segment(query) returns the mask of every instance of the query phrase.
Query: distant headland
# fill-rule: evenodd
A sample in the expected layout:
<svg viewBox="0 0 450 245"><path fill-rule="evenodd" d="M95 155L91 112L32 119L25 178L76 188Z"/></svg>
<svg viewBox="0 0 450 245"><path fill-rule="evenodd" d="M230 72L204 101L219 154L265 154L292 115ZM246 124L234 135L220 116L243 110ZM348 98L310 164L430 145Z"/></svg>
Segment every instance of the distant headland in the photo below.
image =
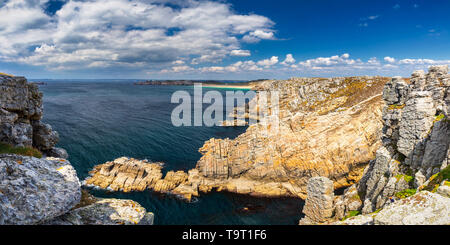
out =
<svg viewBox="0 0 450 245"><path fill-rule="evenodd" d="M169 86L192 86L196 83L202 83L203 87L214 88L219 88L242 89L250 89L257 83L268 80L266 79L258 79L258 80L235 82L224 81L202 80L146 80L148 81L135 82L134 85L146 85Z"/></svg>

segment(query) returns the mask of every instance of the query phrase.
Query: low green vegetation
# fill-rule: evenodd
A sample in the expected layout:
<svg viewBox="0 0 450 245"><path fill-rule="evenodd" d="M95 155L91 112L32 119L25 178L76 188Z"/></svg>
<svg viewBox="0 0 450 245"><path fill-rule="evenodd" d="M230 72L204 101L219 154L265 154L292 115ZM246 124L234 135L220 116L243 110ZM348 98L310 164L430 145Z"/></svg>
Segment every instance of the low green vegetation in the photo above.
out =
<svg viewBox="0 0 450 245"><path fill-rule="evenodd" d="M432 191L432 192L435 191L440 184L441 183L445 180L446 181L450 181L450 165L448 166L440 172L430 177L429 182L429 184L423 188L423 190Z"/></svg>
<svg viewBox="0 0 450 245"><path fill-rule="evenodd" d="M357 201L361 201L361 198L359 194L356 194L352 196L351 199Z"/></svg>
<svg viewBox="0 0 450 245"><path fill-rule="evenodd" d="M403 178L407 183L411 183L414 179L414 177L409 175L401 174L396 175L395 177L397 180L397 182L401 179Z"/></svg>
<svg viewBox="0 0 450 245"><path fill-rule="evenodd" d="M30 147L15 147L5 143L0 143L0 154L14 154L26 156L32 156L38 158L42 158L42 153L38 150L34 148Z"/></svg>
<svg viewBox="0 0 450 245"><path fill-rule="evenodd" d="M358 215L362 213L360 211L356 211L356 210L354 211L349 211L348 215L343 218L342 221L346 220L347 219Z"/></svg>
<svg viewBox="0 0 450 245"><path fill-rule="evenodd" d="M396 197L402 199L409 197L415 194L417 190L415 189L406 189L404 190L399 192L395 194Z"/></svg>

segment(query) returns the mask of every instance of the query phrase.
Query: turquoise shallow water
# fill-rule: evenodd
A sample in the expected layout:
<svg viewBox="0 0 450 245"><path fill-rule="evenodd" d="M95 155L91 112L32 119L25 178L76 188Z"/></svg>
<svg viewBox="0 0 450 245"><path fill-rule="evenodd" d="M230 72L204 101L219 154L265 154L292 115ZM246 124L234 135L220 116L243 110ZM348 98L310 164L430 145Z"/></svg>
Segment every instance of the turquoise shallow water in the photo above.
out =
<svg viewBox="0 0 450 245"><path fill-rule="evenodd" d="M60 133L59 146L65 148L70 155L69 159L77 171L80 179L84 179L95 165L123 156L165 162L165 170L187 170L193 168L201 155L198 151L205 141L211 138L234 138L245 131L245 127L228 128L222 127L173 127L170 117L172 110L177 105L169 103L172 93L181 89L193 93L193 87L165 86L134 86L131 81L51 81L39 88L44 94L44 120ZM155 224L297 224L301 216L303 200L288 198L256 198L228 193L214 193L203 195L194 203L187 203L172 196L159 194L148 191L136 193L112 193L96 190L91 190L95 196L133 199L143 205L147 210L155 213ZM262 205L261 209L253 213L242 213L238 210L247 205Z"/></svg>

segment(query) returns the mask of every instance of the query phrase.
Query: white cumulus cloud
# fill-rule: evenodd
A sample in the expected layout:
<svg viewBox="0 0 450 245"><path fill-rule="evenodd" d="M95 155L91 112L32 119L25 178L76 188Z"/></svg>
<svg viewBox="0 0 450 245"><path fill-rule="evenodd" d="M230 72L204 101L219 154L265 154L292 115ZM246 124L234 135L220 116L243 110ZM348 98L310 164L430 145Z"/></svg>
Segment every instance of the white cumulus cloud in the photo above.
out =
<svg viewBox="0 0 450 245"><path fill-rule="evenodd" d="M179 60L186 61L196 64L207 62L217 63L228 56L249 56L251 51L239 49L243 36L250 36L256 39L273 39L273 22L267 17L254 14L235 14L231 5L221 2L192 0L188 1L140 0L133 1L123 0L106 0L68 1L52 16L45 12L46 0L10 0L0 4L0 61L19 62L34 65L43 66L53 69L82 69L88 67L111 67L152 69L159 70L175 65L183 65Z"/></svg>
<svg viewBox="0 0 450 245"><path fill-rule="evenodd" d="M397 59L387 56L383 58L385 59L384 60L389 63L394 63L396 60Z"/></svg>
<svg viewBox="0 0 450 245"><path fill-rule="evenodd" d="M291 64L295 63L296 61L293 57L293 55L291 54L287 54L285 60L280 64L289 66Z"/></svg>
<svg viewBox="0 0 450 245"><path fill-rule="evenodd" d="M279 61L277 56L273 56L269 59L266 59L258 61L257 64L257 65L267 67L277 64L278 62Z"/></svg>
<svg viewBox="0 0 450 245"><path fill-rule="evenodd" d="M232 56L251 56L251 52L248 50L232 50L230 54Z"/></svg>

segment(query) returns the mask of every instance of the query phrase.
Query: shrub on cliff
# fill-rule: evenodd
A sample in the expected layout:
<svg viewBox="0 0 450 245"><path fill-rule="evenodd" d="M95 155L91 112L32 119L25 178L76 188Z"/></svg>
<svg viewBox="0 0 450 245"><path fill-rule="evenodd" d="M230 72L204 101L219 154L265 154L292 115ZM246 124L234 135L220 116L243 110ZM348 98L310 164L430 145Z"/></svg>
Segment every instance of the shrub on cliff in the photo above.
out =
<svg viewBox="0 0 450 245"><path fill-rule="evenodd" d="M42 153L38 150L34 148L30 147L14 147L8 144L4 143L0 143L0 154L14 154L26 156L30 156L38 158L42 158Z"/></svg>

